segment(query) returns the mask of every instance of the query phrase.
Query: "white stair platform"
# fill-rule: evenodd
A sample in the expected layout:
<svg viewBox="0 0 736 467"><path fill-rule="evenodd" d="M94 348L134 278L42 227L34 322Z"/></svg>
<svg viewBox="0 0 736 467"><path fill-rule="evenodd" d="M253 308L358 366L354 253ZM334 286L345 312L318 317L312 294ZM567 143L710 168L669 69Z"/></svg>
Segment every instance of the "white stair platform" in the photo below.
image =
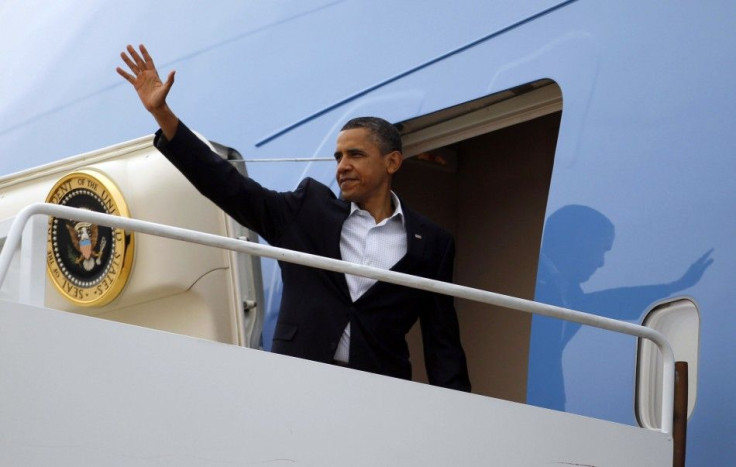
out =
<svg viewBox="0 0 736 467"><path fill-rule="evenodd" d="M27 466L324 466L642 466L672 465L672 439L661 433L361 372L64 312L0 301L0 465Z"/></svg>

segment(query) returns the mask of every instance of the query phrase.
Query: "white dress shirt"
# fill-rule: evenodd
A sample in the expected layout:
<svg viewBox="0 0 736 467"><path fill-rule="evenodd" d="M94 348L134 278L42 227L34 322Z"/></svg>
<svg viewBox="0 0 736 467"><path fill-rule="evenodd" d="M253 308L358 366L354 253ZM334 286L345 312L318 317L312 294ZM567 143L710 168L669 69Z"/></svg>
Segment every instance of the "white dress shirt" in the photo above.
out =
<svg viewBox="0 0 736 467"><path fill-rule="evenodd" d="M341 233L340 246L341 258L346 261L390 270L406 253L407 249L406 231L403 212L397 196L391 191L392 202L395 208L391 216L376 224L375 220L369 212L361 209L355 203L351 203L351 212L343 224ZM360 298L377 280L373 279L346 274L346 280L353 303ZM348 323L341 337L334 357L336 361L347 363L349 359L350 337L350 323Z"/></svg>

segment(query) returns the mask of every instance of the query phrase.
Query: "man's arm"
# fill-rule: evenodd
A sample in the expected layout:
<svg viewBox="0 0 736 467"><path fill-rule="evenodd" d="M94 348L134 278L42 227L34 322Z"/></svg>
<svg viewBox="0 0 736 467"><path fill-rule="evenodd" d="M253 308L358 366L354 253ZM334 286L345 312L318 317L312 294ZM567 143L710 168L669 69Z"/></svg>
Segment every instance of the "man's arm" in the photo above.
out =
<svg viewBox="0 0 736 467"><path fill-rule="evenodd" d="M460 341L459 325L452 296L433 294L431 298L431 304L420 313L420 317L426 369L430 384L469 392L471 388L465 354ZM439 265L438 274L436 279L447 282L452 282L454 255L454 241L450 239Z"/></svg>
<svg viewBox="0 0 736 467"><path fill-rule="evenodd" d="M166 98L174 82L174 71L170 72L165 82L161 81L154 63L145 46L140 45L140 54L129 44L126 52L122 52L121 57L132 73L118 67L116 71L134 87L143 105L154 117L161 128L154 139L154 145L199 191L238 222L259 234L271 243L278 239L300 205L303 190L301 186L295 192L279 193L264 188L256 182L242 175L228 162L215 153L180 121L166 103Z"/></svg>
<svg viewBox="0 0 736 467"><path fill-rule="evenodd" d="M138 54L133 46L127 45L127 55L125 51L121 53L121 57L132 73L129 73L117 66L116 70L121 76L133 85L144 107L153 115L166 138L172 140L178 127L179 119L167 105L166 98L174 82L175 71L171 71L168 76L166 82L162 82L152 59L145 47L141 43L140 48L141 55Z"/></svg>

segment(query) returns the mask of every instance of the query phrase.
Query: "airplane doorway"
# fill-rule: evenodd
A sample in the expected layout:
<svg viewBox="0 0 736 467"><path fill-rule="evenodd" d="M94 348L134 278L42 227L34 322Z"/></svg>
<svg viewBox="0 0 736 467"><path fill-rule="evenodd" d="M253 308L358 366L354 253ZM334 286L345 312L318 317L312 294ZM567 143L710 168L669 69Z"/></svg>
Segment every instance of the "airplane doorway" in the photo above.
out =
<svg viewBox="0 0 736 467"><path fill-rule="evenodd" d="M406 160L394 180L394 189L411 206L451 232L456 239L455 283L528 299L534 298L538 258L547 200L561 115L562 99L559 87L554 82L545 80L401 123ZM473 392L512 401L525 402L526 394L531 315L524 313L456 299L462 341L467 357ZM408 336L415 381L426 382L420 334L417 324Z"/></svg>

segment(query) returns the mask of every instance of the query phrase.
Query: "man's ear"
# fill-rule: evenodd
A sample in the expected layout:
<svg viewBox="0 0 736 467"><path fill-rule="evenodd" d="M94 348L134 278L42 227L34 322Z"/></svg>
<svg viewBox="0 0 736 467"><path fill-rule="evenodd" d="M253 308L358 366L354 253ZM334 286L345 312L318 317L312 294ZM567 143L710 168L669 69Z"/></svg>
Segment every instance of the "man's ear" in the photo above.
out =
<svg viewBox="0 0 736 467"><path fill-rule="evenodd" d="M391 175L398 171L402 164L403 160L403 156L401 152L397 151L393 151L386 155L386 166L387 172Z"/></svg>

